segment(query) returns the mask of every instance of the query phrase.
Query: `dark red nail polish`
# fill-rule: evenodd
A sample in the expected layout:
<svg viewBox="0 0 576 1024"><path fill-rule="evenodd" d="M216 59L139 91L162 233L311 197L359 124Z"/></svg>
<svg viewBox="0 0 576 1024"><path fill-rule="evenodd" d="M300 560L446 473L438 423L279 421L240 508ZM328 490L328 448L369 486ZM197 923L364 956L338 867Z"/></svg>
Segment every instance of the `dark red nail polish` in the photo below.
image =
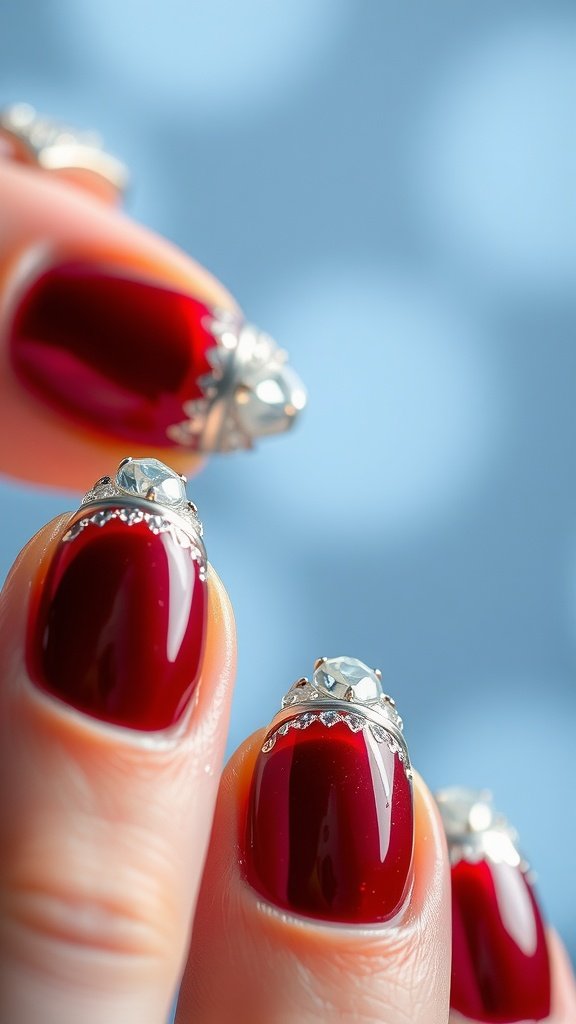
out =
<svg viewBox="0 0 576 1024"><path fill-rule="evenodd" d="M43 689L81 711L105 721L138 730L162 730L176 723L187 707L198 680L202 660L206 617L206 586L203 568L171 529L155 532L154 517L137 521L142 512L132 509L101 512L61 540L32 608L27 639L27 659L30 677Z"/></svg>
<svg viewBox="0 0 576 1024"><path fill-rule="evenodd" d="M59 411L68 413L81 422L137 443L166 446L174 444L169 430L186 418L183 405L204 395L198 380L212 370L206 354L217 342L209 327L213 313L205 304L175 290L122 274L122 270L80 262L70 262L46 270L29 288L19 302L10 327L10 349L13 368L21 382Z"/></svg>
<svg viewBox="0 0 576 1024"><path fill-rule="evenodd" d="M369 923L390 921L403 906L410 888L413 841L413 806L411 784L404 761L381 738L379 742L367 722L352 714L353 727L333 712L325 713L325 725L319 711L315 716L309 712L281 727L271 750L269 738L258 758L249 799L246 836L246 869L248 882L264 897L281 908L315 918L344 923Z"/></svg>
<svg viewBox="0 0 576 1024"><path fill-rule="evenodd" d="M517 836L500 815L495 814L488 796L474 791L448 790L439 795L439 802L447 830L452 862L453 948L451 996L451 1007L468 1019L486 1024L510 1024L514 1022L539 1021L549 1017L551 1008L550 966L544 925L526 865L517 850ZM445 795L453 793L448 813Z"/></svg>

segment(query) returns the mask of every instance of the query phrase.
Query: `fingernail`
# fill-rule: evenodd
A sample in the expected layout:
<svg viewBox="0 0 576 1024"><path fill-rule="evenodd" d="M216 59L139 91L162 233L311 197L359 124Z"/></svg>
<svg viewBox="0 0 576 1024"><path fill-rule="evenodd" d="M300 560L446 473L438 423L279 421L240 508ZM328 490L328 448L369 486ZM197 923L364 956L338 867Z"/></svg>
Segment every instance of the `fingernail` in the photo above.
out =
<svg viewBox="0 0 576 1024"><path fill-rule="evenodd" d="M91 490L60 541L31 608L27 641L27 660L30 677L40 688L84 713L113 724L146 731L163 730L180 720L197 686L202 661L206 618L206 564L200 523L186 499L183 479L155 459L141 459L122 462L114 479L105 476Z"/></svg>
<svg viewBox="0 0 576 1024"><path fill-rule="evenodd" d="M284 697L283 710L273 720L257 760L248 803L245 842L246 881L267 900L284 910L331 922L363 924L392 921L403 908L410 893L414 828L411 771L400 718L391 699L384 695L378 674L356 659L343 657L317 660L312 681L300 679Z"/></svg>
<svg viewBox="0 0 576 1024"><path fill-rule="evenodd" d="M198 380L211 369L206 353L217 344L207 325L211 314L207 306L188 295L124 273L119 269L83 262L71 262L49 268L36 279L21 298L11 325L11 349L13 365L22 382L58 410L72 415L77 420L114 434L120 438L152 445L170 445L167 428L182 419L184 402L203 396Z"/></svg>
<svg viewBox="0 0 576 1024"><path fill-rule="evenodd" d="M451 860L453 920L453 956L451 1002L453 1009L472 1021L500 1024L542 1020L549 1017L551 1006L550 965L544 926L528 867L518 850L516 833L493 808L491 796L488 792L454 787L436 794L447 834Z"/></svg>
<svg viewBox="0 0 576 1024"><path fill-rule="evenodd" d="M100 263L70 262L48 268L29 285L17 303L8 331L12 364L21 383L52 408L82 424L140 444L181 447L209 451L251 447L256 437L288 429L305 403L303 387L284 362L284 356L271 339L244 323L239 316L213 309L192 296Z"/></svg>

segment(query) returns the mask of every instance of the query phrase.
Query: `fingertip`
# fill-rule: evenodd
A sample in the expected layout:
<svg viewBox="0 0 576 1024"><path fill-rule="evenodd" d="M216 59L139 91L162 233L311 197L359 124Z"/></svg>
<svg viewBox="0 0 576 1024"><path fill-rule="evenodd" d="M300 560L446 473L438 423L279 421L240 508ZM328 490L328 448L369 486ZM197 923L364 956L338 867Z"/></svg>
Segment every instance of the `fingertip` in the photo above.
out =
<svg viewBox="0 0 576 1024"><path fill-rule="evenodd" d="M178 1019L183 1021L195 1015L212 1022L230 1018L234 1001L219 983L221 958L226 955L231 965L230 984L245 1011L245 1019L290 1020L315 1019L313 1007L322 1006L331 1019L385 1019L395 1023L409 1019L420 1024L447 1021L449 992L450 916L446 847L432 795L419 775L414 780L416 831L414 858L414 885L406 911L390 924L361 926L308 918L272 905L250 886L246 871L246 825L254 772L268 730L260 729L241 743L226 765L220 786L211 841L200 896ZM285 1010L288 992L290 1011ZM277 863L279 873L287 868Z"/></svg>
<svg viewBox="0 0 576 1024"><path fill-rule="evenodd" d="M73 415L61 398L48 400L49 388L36 389L15 367L11 333L17 312L35 281L50 269L79 262L92 267L109 267L110 274L153 283L159 288L192 298L211 307L238 312L238 306L226 288L206 269L175 246L96 197L59 177L22 165L0 162L0 208L2 212L2 234L0 238L0 361L0 426L13 442L2 451L1 467L4 473L16 479L30 480L43 485L85 490L102 471L102 466L115 465L126 456L153 456L170 463L178 471L193 476L201 470L205 459L190 448L134 432L135 441L122 440L122 431L116 426L113 409L103 412L101 421L86 415ZM123 345L122 324L114 332L118 345ZM161 350L163 340L161 331L156 341ZM132 312L132 320L138 315L137 307Z"/></svg>
<svg viewBox="0 0 576 1024"><path fill-rule="evenodd" d="M564 945L555 929L549 928L547 932L547 937L552 973L552 1020L558 1024L572 1024L576 1019L576 982L571 962Z"/></svg>
<svg viewBox="0 0 576 1024"><path fill-rule="evenodd" d="M414 886L411 904L413 913L421 915L426 913L426 908L432 903L438 903L449 935L450 931L449 917L450 913L450 885L449 862L445 833L438 808L432 793L419 773L414 771L415 823L414 865Z"/></svg>

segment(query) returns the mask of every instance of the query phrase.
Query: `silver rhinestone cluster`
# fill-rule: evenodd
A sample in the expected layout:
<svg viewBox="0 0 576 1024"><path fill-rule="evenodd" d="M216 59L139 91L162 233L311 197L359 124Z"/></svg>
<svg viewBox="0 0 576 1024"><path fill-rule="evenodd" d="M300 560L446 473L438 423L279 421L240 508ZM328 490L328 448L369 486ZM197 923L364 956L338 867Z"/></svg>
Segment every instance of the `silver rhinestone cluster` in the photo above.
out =
<svg viewBox="0 0 576 1024"><path fill-rule="evenodd" d="M81 506L87 505L109 499L126 497L125 493L120 489L113 478L106 476L98 480L82 499ZM180 504L171 506L171 510L183 519L187 523L197 536L203 537L203 526L198 514L196 507L191 501L185 501Z"/></svg>
<svg viewBox="0 0 576 1024"><path fill-rule="evenodd" d="M359 715L349 712L340 712L333 710L317 711L308 711L284 722L269 735L261 748L263 753L267 753L274 748L279 737L283 737L292 729L303 730L318 722L329 729L340 722L345 723L352 732L357 733L367 728L378 743L385 743L390 751L398 756L404 767L407 778L411 780L413 775L409 761L404 750L394 737L383 727Z"/></svg>
<svg viewBox="0 0 576 1024"><path fill-rule="evenodd" d="M197 379L202 395L183 404L183 412L187 418L168 427L166 432L169 439L182 446L203 450L233 451L251 449L255 439L265 434L284 432L288 428L296 414L305 406L306 397L301 384L286 364L288 356L270 336L252 324L243 322L234 312L218 308L213 311L213 316L204 318L204 324L214 337L216 343L204 353L211 370ZM255 396L265 374L286 395L283 409ZM256 414L252 403L257 405Z"/></svg>
<svg viewBox="0 0 576 1024"><path fill-rule="evenodd" d="M139 508L127 507L101 509L76 521L63 536L62 542L70 542L76 538L89 526L103 527L112 520L117 519L128 526L144 523L153 534L169 534L172 540L181 547L188 550L193 560L198 563L200 568L199 575L200 579L204 581L207 577L207 565L205 554L186 531L180 528L171 520L159 514L147 512ZM99 493L98 498L105 497Z"/></svg>
<svg viewBox="0 0 576 1024"><path fill-rule="evenodd" d="M281 707L286 707L308 702L330 699L330 695L323 692L310 682L302 680L297 682L283 698ZM374 701L368 706L376 708L402 732L403 726L403 721L396 708L393 698L384 694L378 701Z"/></svg>
<svg viewBox="0 0 576 1024"><path fill-rule="evenodd" d="M473 864L486 860L492 863L504 863L519 868L525 873L529 872L529 866L520 853L518 834L503 815L495 809L492 794L486 790L478 790L468 787L455 786L436 792L436 799L442 818L447 837L451 864L455 865L462 861Z"/></svg>

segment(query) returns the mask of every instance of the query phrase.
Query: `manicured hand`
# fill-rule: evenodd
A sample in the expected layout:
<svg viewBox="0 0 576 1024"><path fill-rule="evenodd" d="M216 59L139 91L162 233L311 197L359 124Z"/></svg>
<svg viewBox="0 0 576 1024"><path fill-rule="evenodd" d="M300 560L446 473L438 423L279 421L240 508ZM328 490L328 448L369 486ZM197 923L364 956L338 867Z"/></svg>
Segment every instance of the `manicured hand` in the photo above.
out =
<svg viewBox="0 0 576 1024"><path fill-rule="evenodd" d="M378 674L350 659L336 665L319 661L309 683L269 679L286 697L284 711L236 751L219 782L234 674L235 648L233 614L221 582L207 564L196 521L157 478L150 496L135 468L123 494L100 497L43 529L19 555L1 597L0 640L0 1020L12 1024L163 1024L183 973L177 1024L320 1024L330 1021L370 1024L447 1024L452 956L449 858L438 806L412 767L395 706L382 692ZM491 888L474 884L457 905L468 917L458 962L467 965L466 993L476 1000L483 1021L523 1020L514 1011L528 992L536 1019L572 1024L576 1017L574 981L558 939L543 927L523 874L516 875L495 905ZM517 971L536 950L540 983L517 987ZM483 959L468 957L476 936L484 934ZM475 890L475 919L470 923L470 893Z"/></svg>
<svg viewBox="0 0 576 1024"><path fill-rule="evenodd" d="M50 171L16 159L0 132L0 432L11 441L1 446L0 472L40 484L85 490L104 464L115 464L125 455L155 454L190 475L198 471L205 453L249 448L261 437L289 429L305 403L305 391L271 338L246 323L239 309L223 285L187 255L124 215L102 192L98 178L76 180L75 174Z"/></svg>

